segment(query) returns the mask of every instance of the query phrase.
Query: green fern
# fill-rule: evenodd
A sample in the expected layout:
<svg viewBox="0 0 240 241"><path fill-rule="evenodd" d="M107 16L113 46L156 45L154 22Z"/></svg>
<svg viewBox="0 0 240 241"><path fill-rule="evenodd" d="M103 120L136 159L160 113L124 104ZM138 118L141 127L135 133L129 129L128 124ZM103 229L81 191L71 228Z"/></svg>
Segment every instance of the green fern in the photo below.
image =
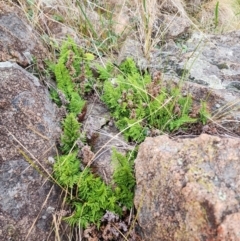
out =
<svg viewBox="0 0 240 241"><path fill-rule="evenodd" d="M79 114L85 105L87 103L82 99L78 93L74 92L73 91L70 95L70 102L68 106L68 108L69 112L78 114L78 112Z"/></svg>
<svg viewBox="0 0 240 241"><path fill-rule="evenodd" d="M108 206L108 201L107 203L108 198L111 193L111 189L98 177L96 177L91 173L89 168L86 168L79 176L77 184L77 195L81 202L74 202L75 211L73 215L67 219L73 224L80 223L82 227L86 227L90 223L100 224L101 217L103 216Z"/></svg>
<svg viewBox="0 0 240 241"><path fill-rule="evenodd" d="M71 188L71 193L77 193L68 200L74 210L73 214L65 219L69 224L73 225L77 224L84 228L86 228L89 224L93 223L99 226L103 215L108 210L121 215L122 213L122 207L132 208L135 182L133 171L133 161L114 150L112 158L114 163L113 188L105 184L101 178L92 174L90 168L86 168L82 171L80 171L80 162L76 156L76 152L66 155L60 156L54 166L54 175L60 185L66 188Z"/></svg>
<svg viewBox="0 0 240 241"><path fill-rule="evenodd" d="M62 125L63 125L63 129L64 131L62 136L61 137L61 144L62 142L61 150L64 152L62 153L67 153L72 149L75 142L80 136L80 124L76 119L74 114L73 113L69 113L63 122Z"/></svg>
<svg viewBox="0 0 240 241"><path fill-rule="evenodd" d="M123 62L121 63L119 67L122 72L122 73L127 75L130 74L130 75L135 74L135 73L140 74L140 72L136 66L136 65L132 58L128 58Z"/></svg>
<svg viewBox="0 0 240 241"><path fill-rule="evenodd" d="M85 102L79 93L84 94L86 92L90 92L94 83L93 79L93 75L90 66L90 62L94 56L85 52L75 44L72 38L68 38L63 44L60 50L58 62L55 65L51 63L49 64L49 68L54 72L56 79L57 84L57 88L63 92L67 99L69 103L67 107L70 112L76 115L80 113L82 109L85 104ZM56 95L53 96L56 98Z"/></svg>
<svg viewBox="0 0 240 241"><path fill-rule="evenodd" d="M99 76L98 78L101 80L107 80L107 79L111 78L113 69L113 65L109 62L110 63L107 63L106 67L102 67L102 66L97 64L96 66Z"/></svg>
<svg viewBox="0 0 240 241"><path fill-rule="evenodd" d="M78 182L79 178L80 171L79 169L80 165L79 161L76 156L77 154L75 151L74 153L70 153L67 155L63 155L59 157L54 165L54 175L60 185L66 188L73 188L74 185Z"/></svg>
<svg viewBox="0 0 240 241"><path fill-rule="evenodd" d="M170 122L169 125L169 129L170 131L178 129L185 124L194 123L196 122L196 119L192 118L187 115L183 115L185 116L182 116L179 118Z"/></svg>
<svg viewBox="0 0 240 241"><path fill-rule="evenodd" d="M114 189L118 202L129 209L132 208L133 204L134 191L135 183L135 179L133 171L133 163L131 159L130 160L125 156L120 153L118 153L114 148L112 158L114 165L115 170L113 176L113 181L116 188Z"/></svg>
<svg viewBox="0 0 240 241"><path fill-rule="evenodd" d="M137 120L133 119L129 119L125 117L116 122L116 126L121 130L124 130L123 135L127 141L134 141L139 143L143 141L145 138L147 133L146 132L147 129L142 126Z"/></svg>
<svg viewBox="0 0 240 241"><path fill-rule="evenodd" d="M62 154L56 160L54 167L54 176L57 182L66 190L72 194L66 199L73 210L73 214L65 219L71 225L79 225L85 229L91 223L95 224L99 227L103 215L108 210L118 214L122 214L122 207L132 208L133 203L133 189L135 184L132 167L123 156L114 151L114 157L117 161L118 165L115 166L114 177L114 182L113 186L107 185L103 180L92 173L90 168L85 168L81 170L82 165L77 156L77 146L74 146L77 140L82 138L80 134L80 125L75 117L80 113L86 103L82 98L79 93L83 94L91 89L92 79L92 73L89 66L89 62L92 58L92 54L85 54L70 38L64 42L61 48L58 61L55 65L51 65L51 69L54 71L58 88L65 96L68 102L67 106L68 114L62 124L63 129L63 133L61 137L61 148ZM111 77L113 68L109 63L105 69L98 67L99 71L99 80L107 79ZM141 132L143 126L134 124L129 130L130 136L139 138L138 132ZM130 103L126 103L126 109L119 110L119 115L130 115L127 106ZM61 105L61 100L56 92L52 92L52 98ZM117 96L108 96L112 98L113 109L117 109L117 104L114 102ZM134 65L132 62L124 67L130 70ZM127 119L127 125L131 125L135 120ZM144 111L139 108L138 115L142 116ZM135 96L129 92L128 100ZM113 89L113 85L109 85L109 89ZM135 79L134 81L142 82ZM137 72L136 76L140 76ZM119 93L122 94L120 89ZM125 88L122 86L122 90Z"/></svg>
<svg viewBox="0 0 240 241"><path fill-rule="evenodd" d="M183 97L179 87L174 87L167 90L159 81L151 80L151 76L147 73L143 74L138 70L133 60L129 58L120 65L121 74L104 82L104 92L102 99L107 105L111 111L113 116L116 120L116 124L125 137L128 141L132 140L138 142L143 141L147 134L148 130L156 128L165 131L171 132L176 130L182 126L199 121L198 119L189 118L189 114L192 106L192 97L189 95ZM105 73L105 79L107 76Z"/></svg>
<svg viewBox="0 0 240 241"><path fill-rule="evenodd" d="M70 51L67 52L63 54L58 61L59 62L55 65L54 72L56 78L57 84L57 88L61 90L66 96L68 99L70 96L70 95L74 90L74 85L72 81L72 79L69 73L69 71L66 67L65 64L70 53Z"/></svg>
<svg viewBox="0 0 240 241"><path fill-rule="evenodd" d="M57 91L53 88L51 88L50 91L50 96L53 102L57 104L58 108L59 107L63 104L62 103L60 99Z"/></svg>

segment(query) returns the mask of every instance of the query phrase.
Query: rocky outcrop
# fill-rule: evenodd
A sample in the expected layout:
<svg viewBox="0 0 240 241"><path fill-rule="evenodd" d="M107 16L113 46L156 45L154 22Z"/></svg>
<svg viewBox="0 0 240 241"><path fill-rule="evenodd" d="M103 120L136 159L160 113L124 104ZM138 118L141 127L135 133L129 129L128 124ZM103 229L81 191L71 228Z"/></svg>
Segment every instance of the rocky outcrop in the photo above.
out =
<svg viewBox="0 0 240 241"><path fill-rule="evenodd" d="M240 90L240 83L239 79L240 73L240 45L238 40L240 36L240 31L234 32L222 35L214 35L202 36L198 34L194 34L186 43L187 53L182 56L182 60L176 65L178 65L177 69L179 73L186 71L188 72L188 80L206 85L210 87L218 89L222 89L226 88L228 89L232 88Z"/></svg>
<svg viewBox="0 0 240 241"><path fill-rule="evenodd" d="M161 136L154 138L148 138L140 145L138 155L135 163L137 187L135 194L135 205L138 211L138 220L142 230L144 240L155 241L159 240L180 241L202 240L223 241L235 241L239 240L239 231L240 205L239 201L240 189L240 168L239 164L240 156L239 149L240 143L240 139L236 138L223 138L203 134L197 138L171 139L167 136Z"/></svg>
<svg viewBox="0 0 240 241"><path fill-rule="evenodd" d="M238 40L240 35L240 31L229 33L222 35L209 35L197 33L193 34L191 38L186 43L181 46L177 46L174 42L169 42L160 50L155 49L151 54L151 59L148 67L155 70L160 70L170 75L174 75L188 81L207 86L214 89L231 89L240 90L240 84L239 80L240 72L240 65L239 58L240 54L239 47L240 45Z"/></svg>
<svg viewBox="0 0 240 241"><path fill-rule="evenodd" d="M57 122L55 109L45 88L41 84L38 79L17 65L9 62L1 62L0 66L0 168L1 172L0 185L0 240L46 240L51 230L52 213L57 206L57 198L55 188L51 182L47 181L49 177L46 175L46 171L50 174L51 169L46 161L53 153L56 139L59 135L59 131Z"/></svg>
<svg viewBox="0 0 240 241"><path fill-rule="evenodd" d="M12 61L16 62L20 65L25 67L32 62L34 57L37 62L39 67L42 67L42 61L46 59L47 54L47 50L42 45L33 29L29 25L23 13L20 9L15 6L11 6L5 3L1 2L0 5L0 61Z"/></svg>

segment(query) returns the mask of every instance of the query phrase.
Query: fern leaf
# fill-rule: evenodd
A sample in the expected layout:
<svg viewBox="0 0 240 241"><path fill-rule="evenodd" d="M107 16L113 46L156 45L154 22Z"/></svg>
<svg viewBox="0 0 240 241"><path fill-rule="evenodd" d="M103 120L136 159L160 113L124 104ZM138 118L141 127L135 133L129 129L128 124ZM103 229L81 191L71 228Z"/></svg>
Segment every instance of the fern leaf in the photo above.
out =
<svg viewBox="0 0 240 241"><path fill-rule="evenodd" d="M63 127L64 131L62 137L61 135L62 150L64 153L68 153L70 151L74 144L76 140L80 137L80 133L79 131L80 127L80 123L76 120L75 115L73 113L69 113L63 123Z"/></svg>
<svg viewBox="0 0 240 241"><path fill-rule="evenodd" d="M77 92L72 92L70 96L70 102L68 108L70 112L75 114L76 115L80 113L85 105L85 102L80 96Z"/></svg>
<svg viewBox="0 0 240 241"><path fill-rule="evenodd" d="M63 155L59 157L54 165L54 175L59 183L60 184L64 187L68 187L72 188L74 184L76 184L79 178L80 170L80 165L79 161L76 157L76 152L72 153L67 154L69 155Z"/></svg>

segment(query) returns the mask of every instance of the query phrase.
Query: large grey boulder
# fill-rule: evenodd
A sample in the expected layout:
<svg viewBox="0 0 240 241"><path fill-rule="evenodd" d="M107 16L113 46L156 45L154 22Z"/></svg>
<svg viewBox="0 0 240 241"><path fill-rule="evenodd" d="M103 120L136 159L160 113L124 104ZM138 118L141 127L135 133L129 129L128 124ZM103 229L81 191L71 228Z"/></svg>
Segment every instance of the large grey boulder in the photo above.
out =
<svg viewBox="0 0 240 241"><path fill-rule="evenodd" d="M0 67L0 170L0 240L53 240L48 238L51 228L52 214L57 205L58 196L56 196L56 190L52 183L48 181L49 177L46 172L50 173L51 169L47 161L50 156L54 154L56 138L59 136L59 129L56 117L55 109L44 86L40 83L38 79L17 65L9 62L1 62Z"/></svg>
<svg viewBox="0 0 240 241"><path fill-rule="evenodd" d="M135 206L138 211L138 221L142 231L143 239L147 241L156 241L161 240L168 241L191 241L196 240L201 241L205 240L220 241L236 241L240 240L239 226L240 218L240 205L239 201L240 191L240 154L239 150L240 142L240 138L223 138L203 134L196 138L171 139L166 135L153 138L148 138L140 145L138 154L135 164L137 185L135 195Z"/></svg>

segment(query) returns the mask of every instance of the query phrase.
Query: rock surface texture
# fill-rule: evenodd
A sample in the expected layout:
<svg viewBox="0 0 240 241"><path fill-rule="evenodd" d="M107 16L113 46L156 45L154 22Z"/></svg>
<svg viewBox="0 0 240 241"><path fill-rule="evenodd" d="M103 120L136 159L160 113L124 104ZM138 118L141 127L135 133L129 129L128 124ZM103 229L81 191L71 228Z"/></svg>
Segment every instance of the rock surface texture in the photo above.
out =
<svg viewBox="0 0 240 241"><path fill-rule="evenodd" d="M239 149L240 143L240 139L228 138L221 138L203 134L196 138L177 139L173 140L166 136L161 136L154 138L148 138L140 146L138 156L135 162L136 176L137 185L135 199L135 205L139 212L138 217L139 224L142 228L144 240L155 241L159 240L170 241L191 241L196 240L201 241L205 240L218 241L236 241L240 240L239 224L240 220L240 169L239 165L240 155Z"/></svg>
<svg viewBox="0 0 240 241"><path fill-rule="evenodd" d="M6 3L1 2L0 5L0 61L13 61L17 63L22 66L26 66L31 63L34 57L36 58L40 68L43 61L46 57L47 53L45 49L37 37L32 28L28 25L24 15L17 7L7 5Z"/></svg>
<svg viewBox="0 0 240 241"><path fill-rule="evenodd" d="M51 102L46 90L40 83L38 79L17 65L9 62L1 62L0 67L0 169L0 240L47 240L51 226L51 219L52 213L57 205L57 201L56 190L43 173L38 166L42 167L46 170L50 171L47 164L47 158L51 155L55 145L56 138L59 134L58 126L56 119L54 106Z"/></svg>
<svg viewBox="0 0 240 241"><path fill-rule="evenodd" d="M229 89L240 90L240 83L239 79L240 73L240 42L239 44L240 31L237 31L220 35L211 35L195 33L192 36L184 45L177 45L170 41L160 50L155 49L151 54L151 59L149 65L149 69L161 70L167 74L174 75L188 81L207 86L214 89Z"/></svg>
<svg viewBox="0 0 240 241"><path fill-rule="evenodd" d="M95 154L93 159L92 168L97 170L97 172L103 179L107 183L111 183L112 179L113 171L112 159L113 149L114 148L119 152L126 155L126 151L132 150L133 146L129 145L124 139L117 129L111 121L107 108L101 103L96 102L94 103L90 103L88 104L86 117L83 123L85 128L83 128Z"/></svg>

